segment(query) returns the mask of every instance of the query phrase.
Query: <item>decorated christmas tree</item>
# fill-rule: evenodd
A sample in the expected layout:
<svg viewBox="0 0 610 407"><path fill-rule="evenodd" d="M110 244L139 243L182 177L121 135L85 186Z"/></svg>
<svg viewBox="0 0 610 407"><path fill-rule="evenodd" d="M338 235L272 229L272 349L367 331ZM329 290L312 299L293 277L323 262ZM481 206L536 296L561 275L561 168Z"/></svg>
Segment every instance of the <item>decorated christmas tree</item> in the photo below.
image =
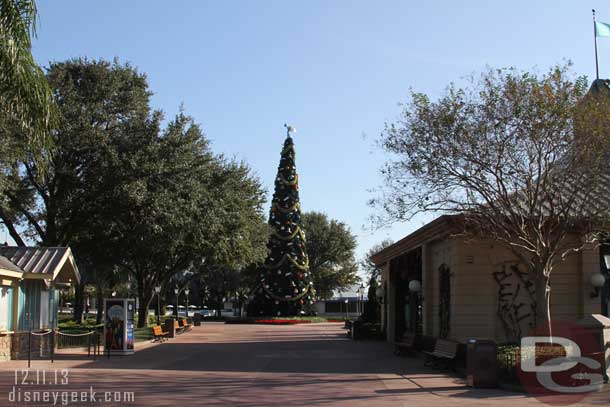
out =
<svg viewBox="0 0 610 407"><path fill-rule="evenodd" d="M299 315L306 311L313 303L315 292L309 268L309 263L306 248L306 235L302 227L298 177L295 164L295 148L290 133L294 131L293 127L287 126L287 136L281 153L281 157L275 182L275 188L270 213L269 221L272 231L268 244L268 255L260 274L260 279L255 302L258 314L277 316L290 316Z"/></svg>

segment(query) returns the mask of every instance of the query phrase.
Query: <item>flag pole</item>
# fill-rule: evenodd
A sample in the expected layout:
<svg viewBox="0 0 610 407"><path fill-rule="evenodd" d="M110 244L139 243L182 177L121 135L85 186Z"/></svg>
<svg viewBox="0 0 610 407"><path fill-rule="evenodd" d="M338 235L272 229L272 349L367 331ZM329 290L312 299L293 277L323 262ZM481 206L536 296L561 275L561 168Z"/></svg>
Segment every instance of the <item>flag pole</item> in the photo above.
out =
<svg viewBox="0 0 610 407"><path fill-rule="evenodd" d="M595 56L596 77L596 79L599 79L598 55L597 44L597 36L595 18L595 9L592 9L593 17L593 30L594 36Z"/></svg>

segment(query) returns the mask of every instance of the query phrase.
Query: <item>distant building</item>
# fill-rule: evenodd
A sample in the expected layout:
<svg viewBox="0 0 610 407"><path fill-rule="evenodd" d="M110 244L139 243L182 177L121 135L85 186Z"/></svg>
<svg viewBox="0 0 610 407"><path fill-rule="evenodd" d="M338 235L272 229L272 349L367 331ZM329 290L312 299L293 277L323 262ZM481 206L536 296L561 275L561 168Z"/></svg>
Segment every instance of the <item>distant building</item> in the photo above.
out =
<svg viewBox="0 0 610 407"><path fill-rule="evenodd" d="M362 297L358 291L360 286L355 285L343 291L336 291L331 298L326 300L320 300L316 301L313 308L317 315L322 316L337 317L341 318L348 317L356 317L362 313L366 302L368 301L366 291Z"/></svg>

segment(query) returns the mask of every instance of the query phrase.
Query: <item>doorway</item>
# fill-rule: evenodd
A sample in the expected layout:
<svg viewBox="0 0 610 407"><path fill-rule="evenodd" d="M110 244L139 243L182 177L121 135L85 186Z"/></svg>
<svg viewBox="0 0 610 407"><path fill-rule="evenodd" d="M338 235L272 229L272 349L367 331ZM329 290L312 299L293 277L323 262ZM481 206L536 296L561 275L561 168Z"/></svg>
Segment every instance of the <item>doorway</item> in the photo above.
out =
<svg viewBox="0 0 610 407"><path fill-rule="evenodd" d="M409 290L409 282L415 280L422 282L422 253L421 246L391 260L390 265L390 274L391 282L394 286L396 290L395 301L395 315L394 319L395 329L395 340L399 341L406 333L418 336L422 334L422 308L421 293L414 293Z"/></svg>

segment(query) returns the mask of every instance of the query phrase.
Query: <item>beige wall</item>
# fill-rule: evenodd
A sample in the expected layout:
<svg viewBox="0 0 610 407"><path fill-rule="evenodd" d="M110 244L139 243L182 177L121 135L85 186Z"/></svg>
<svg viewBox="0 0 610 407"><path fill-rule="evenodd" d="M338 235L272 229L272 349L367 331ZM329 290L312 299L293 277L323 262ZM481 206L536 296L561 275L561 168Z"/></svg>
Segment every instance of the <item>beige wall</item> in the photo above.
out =
<svg viewBox="0 0 610 407"><path fill-rule="evenodd" d="M423 278L423 331L425 335L437 336L439 331L439 267L444 263L449 267L452 274L451 281L451 316L450 338L462 342L470 338L493 339L499 342L506 341L505 330L497 315L499 287L493 277L494 272L501 269L502 264L517 264L517 258L502 245L491 240L477 240L466 242L460 238L450 238L425 244L422 248L424 277ZM590 274L599 272L599 254L597 249L591 248L570 256L554 269L551 279L552 292L551 297L551 313L554 320L579 320L588 314L600 312L600 298L589 298L592 288L589 283ZM389 287L384 308L384 321L387 325L388 340L394 337L393 326L394 310L392 309L395 290ZM389 269L387 263L382 272L383 282L387 281ZM526 321L522 327L523 334L529 330Z"/></svg>
<svg viewBox="0 0 610 407"><path fill-rule="evenodd" d="M456 339L462 341L470 337L481 338L490 338L501 341L506 339L504 330L497 317L498 287L491 274L504 264L518 263L516 257L502 245L490 240L479 240L468 243L464 242L457 243L459 255L458 266L451 285L455 288L452 294L452 304L460 304L456 307L452 320L452 331ZM551 278L551 315L554 320L579 320L589 313L599 313L600 305L599 298L591 299L589 293L591 289L588 282L590 274L599 271L599 259L597 250L590 249L569 256L554 268Z"/></svg>
<svg viewBox="0 0 610 407"><path fill-rule="evenodd" d="M592 274L599 273L600 269L600 255L598 246L589 247L582 251L581 255L579 256L581 271L581 283L583 287L582 294L583 294L582 301L583 306L582 311L582 315L595 314L599 314L601 310L600 299L598 298L591 298L590 294L593 290L590 284L590 279Z"/></svg>

